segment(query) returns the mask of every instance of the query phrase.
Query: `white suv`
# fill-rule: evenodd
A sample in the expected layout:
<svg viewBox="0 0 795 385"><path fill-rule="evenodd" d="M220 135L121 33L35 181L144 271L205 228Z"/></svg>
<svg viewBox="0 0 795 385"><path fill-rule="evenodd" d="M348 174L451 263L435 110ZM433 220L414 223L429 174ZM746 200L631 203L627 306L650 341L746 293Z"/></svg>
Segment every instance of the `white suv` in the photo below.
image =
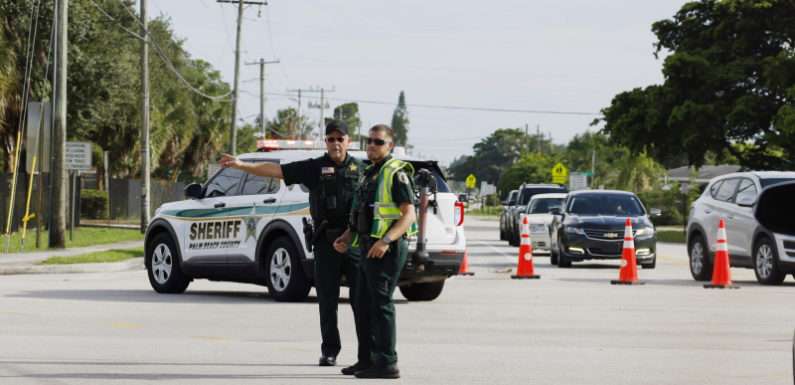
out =
<svg viewBox="0 0 795 385"><path fill-rule="evenodd" d="M205 185L193 184L186 187L187 200L167 203L158 208L146 232L145 261L151 286L159 293L182 293L192 280L202 278L211 280L243 282L266 285L271 296L278 301L300 301L306 298L312 284L314 256L307 250L303 222L310 219L308 193L303 185L286 186L282 180L251 175L236 169L220 169ZM401 275L399 283L402 294L409 300L433 300L441 293L445 279L457 273L466 249L463 222L463 206L449 189L436 162L398 157L413 164L416 170L427 168L435 177L438 190L434 202L428 208L426 238L430 260L420 269L410 259ZM239 155L241 161L286 163L321 156L323 152L318 150L289 150ZM416 239L409 239L410 254L416 250ZM364 158L364 152L350 152L353 156Z"/></svg>
<svg viewBox="0 0 795 385"><path fill-rule="evenodd" d="M759 282L765 284L780 284L788 273L795 273L795 250L787 250L786 245L795 245L795 238L784 234L776 233L759 224L753 212L760 192L767 187L782 183L795 181L795 172L743 172L729 174L712 179L700 197L693 203L688 220L687 229L687 240L690 270L694 279L701 281L710 280L713 272L712 262L714 258L718 224L721 217L726 222L727 242L731 266L753 268Z"/></svg>

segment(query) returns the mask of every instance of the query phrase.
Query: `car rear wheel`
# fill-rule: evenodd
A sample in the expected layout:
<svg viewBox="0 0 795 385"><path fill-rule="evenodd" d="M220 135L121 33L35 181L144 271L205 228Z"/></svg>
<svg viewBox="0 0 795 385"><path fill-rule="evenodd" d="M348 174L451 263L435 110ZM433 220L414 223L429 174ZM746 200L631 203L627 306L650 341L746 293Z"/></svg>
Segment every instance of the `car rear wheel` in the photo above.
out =
<svg viewBox="0 0 795 385"><path fill-rule="evenodd" d="M767 285L777 285L783 282L785 275L778 266L778 260L777 251L772 241L768 237L763 237L758 241L754 251L754 256L753 260L754 266L754 271L758 282Z"/></svg>
<svg viewBox="0 0 795 385"><path fill-rule="evenodd" d="M554 249L550 247L550 263L553 265L557 265L558 263L558 254Z"/></svg>
<svg viewBox="0 0 795 385"><path fill-rule="evenodd" d="M161 293L175 294L184 292L190 283L190 279L183 274L180 265L179 251L170 235L166 233L160 233L153 237L149 244L145 262L148 274L150 284L156 292Z"/></svg>
<svg viewBox="0 0 795 385"><path fill-rule="evenodd" d="M705 240L700 234L696 234L691 239L688 250L690 270L693 278L698 281L709 281L712 277L712 264L708 257L708 251Z"/></svg>
<svg viewBox="0 0 795 385"><path fill-rule="evenodd" d="M305 300L311 287L303 271L298 251L292 241L286 237L278 237L266 248L264 256L265 270L267 278L266 281L269 293L276 301L285 302L296 302Z"/></svg>
<svg viewBox="0 0 795 385"><path fill-rule="evenodd" d="M435 282L415 283L408 285L400 286L401 293L408 301L431 301L437 298L442 292L444 285L444 281Z"/></svg>

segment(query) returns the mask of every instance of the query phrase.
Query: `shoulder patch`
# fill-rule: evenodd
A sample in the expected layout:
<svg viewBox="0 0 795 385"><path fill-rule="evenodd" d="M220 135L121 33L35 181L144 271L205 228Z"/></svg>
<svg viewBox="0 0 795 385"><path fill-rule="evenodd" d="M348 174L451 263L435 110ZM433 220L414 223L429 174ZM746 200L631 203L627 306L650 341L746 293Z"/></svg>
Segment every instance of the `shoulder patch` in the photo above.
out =
<svg viewBox="0 0 795 385"><path fill-rule="evenodd" d="M398 179L401 183L406 184L408 185L410 182L408 177L406 173L401 171L397 173L398 177Z"/></svg>

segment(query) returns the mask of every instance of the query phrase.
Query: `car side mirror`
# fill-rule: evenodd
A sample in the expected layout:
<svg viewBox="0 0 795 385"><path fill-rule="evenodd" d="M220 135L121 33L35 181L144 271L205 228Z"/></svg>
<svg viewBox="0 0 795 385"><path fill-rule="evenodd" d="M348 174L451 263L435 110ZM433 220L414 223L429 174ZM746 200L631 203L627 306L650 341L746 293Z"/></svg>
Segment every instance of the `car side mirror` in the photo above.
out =
<svg viewBox="0 0 795 385"><path fill-rule="evenodd" d="M203 199L203 188L201 184L197 183L192 183L185 187L184 191L186 198L193 199Z"/></svg>
<svg viewBox="0 0 795 385"><path fill-rule="evenodd" d="M736 203L740 206L746 207L750 207L754 205L756 198L749 195L743 195L738 198Z"/></svg>
<svg viewBox="0 0 795 385"><path fill-rule="evenodd" d="M660 217L662 214L662 210L656 208L652 208L651 210L650 208L650 215L654 217Z"/></svg>
<svg viewBox="0 0 795 385"><path fill-rule="evenodd" d="M557 216L561 215L562 213L560 208L553 208L550 210L550 214Z"/></svg>

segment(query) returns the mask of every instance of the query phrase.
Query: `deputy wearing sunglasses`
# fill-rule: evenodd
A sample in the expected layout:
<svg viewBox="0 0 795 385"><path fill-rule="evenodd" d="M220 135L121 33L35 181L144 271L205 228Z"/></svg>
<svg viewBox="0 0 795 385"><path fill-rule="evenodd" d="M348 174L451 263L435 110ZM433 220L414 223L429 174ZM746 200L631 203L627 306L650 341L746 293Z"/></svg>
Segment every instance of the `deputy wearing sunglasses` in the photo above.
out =
<svg viewBox="0 0 795 385"><path fill-rule="evenodd" d="M343 374L353 374L360 378L399 378L399 371L397 366L395 308L392 298L400 274L407 260L408 249L406 237L416 233L414 196L411 179L414 171L411 164L392 158L391 152L394 147L394 135L392 129L385 125L376 125L370 129L367 144L367 155L372 164L366 169L363 181L356 195L351 216L351 228L335 241L334 248L342 254L352 245L359 245L364 256L359 283L361 292L356 295L357 299L366 303L358 306L362 309L369 307L369 312L360 312L368 317L356 321L365 329L370 329L373 337L371 360L367 362L360 361L353 366L343 369Z"/></svg>
<svg viewBox="0 0 795 385"><path fill-rule="evenodd" d="M347 154L349 143L348 128L344 122L332 121L325 128L326 153L322 157L289 163L281 165L269 162L259 163L242 162L233 156L224 154L220 162L221 167L232 167L256 175L267 177L283 178L286 184L302 184L309 189L310 209L315 228L312 244L315 258L314 268L315 286L318 298L322 341L319 366L334 366L341 347L337 316L341 278L345 274L351 294L351 303L356 321L356 330L359 343L358 358L359 362L368 362L370 353L369 334L358 321L361 312L356 304L360 302L354 298L357 292L359 264L359 253L337 252L331 243L348 228L352 203L364 166L362 161Z"/></svg>

